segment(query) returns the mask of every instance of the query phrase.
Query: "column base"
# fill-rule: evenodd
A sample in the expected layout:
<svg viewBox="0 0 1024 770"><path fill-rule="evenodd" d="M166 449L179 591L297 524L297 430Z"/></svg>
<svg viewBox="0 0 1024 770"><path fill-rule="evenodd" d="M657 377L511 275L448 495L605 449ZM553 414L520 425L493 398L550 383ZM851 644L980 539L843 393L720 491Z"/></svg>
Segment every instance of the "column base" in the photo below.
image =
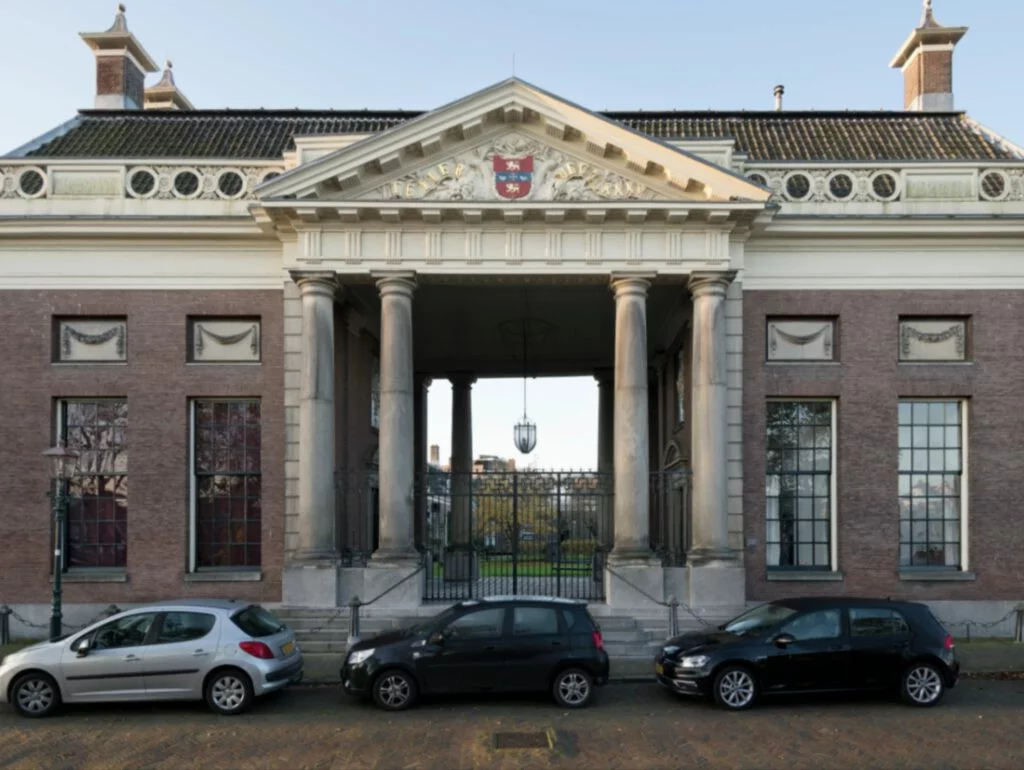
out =
<svg viewBox="0 0 1024 770"><path fill-rule="evenodd" d="M453 548L445 551L443 577L445 582L464 582L479 579L480 575L480 568L478 556L472 549L458 548Z"/></svg>
<svg viewBox="0 0 1024 770"><path fill-rule="evenodd" d="M648 548L642 547L640 548L615 548L609 552L606 560L608 565L617 569L622 568L649 568L661 566L661 560Z"/></svg>
<svg viewBox="0 0 1024 770"><path fill-rule="evenodd" d="M629 561L614 561L609 556L609 563L605 570L606 601L609 607L615 610L650 610L659 608L664 600L664 569L656 559L633 559Z"/></svg>
<svg viewBox="0 0 1024 770"><path fill-rule="evenodd" d="M319 563L302 564L298 563L284 568L282 576L282 604L289 606L332 607L340 606L340 570L338 564L326 560Z"/></svg>
<svg viewBox="0 0 1024 770"><path fill-rule="evenodd" d="M728 565L721 562L717 565L688 565L688 603L691 610L701 617L721 622L730 619L743 612L746 608L745 587L745 570L742 564L734 560Z"/></svg>
<svg viewBox="0 0 1024 770"><path fill-rule="evenodd" d="M416 552L411 560L407 559L387 561L373 559L363 571L363 593L358 597L364 602L372 602L373 609L388 609L405 610L418 608L422 605L424 589L424 574L420 569L422 561Z"/></svg>
<svg viewBox="0 0 1024 770"><path fill-rule="evenodd" d="M735 550L727 548L722 549L708 548L695 548L688 552L686 558L687 565L700 566L731 567L739 564L739 559L738 554Z"/></svg>
<svg viewBox="0 0 1024 770"><path fill-rule="evenodd" d="M414 569L419 567L423 562L423 556L414 549L379 549L374 551L367 563L368 568L404 568Z"/></svg>

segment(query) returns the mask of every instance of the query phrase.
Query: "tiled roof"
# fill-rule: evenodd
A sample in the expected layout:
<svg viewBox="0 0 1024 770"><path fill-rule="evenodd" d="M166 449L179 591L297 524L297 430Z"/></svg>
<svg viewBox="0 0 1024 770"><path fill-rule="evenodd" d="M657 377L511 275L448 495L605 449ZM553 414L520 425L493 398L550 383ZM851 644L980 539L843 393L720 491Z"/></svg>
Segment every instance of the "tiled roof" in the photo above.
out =
<svg viewBox="0 0 1024 770"><path fill-rule="evenodd" d="M752 161L877 161L881 162L958 160L971 161L1024 160L1024 153L1013 145L985 131L963 113L839 112L607 112L601 114L634 130L661 139L735 139L737 151L748 153ZM203 110L183 112L118 112L85 110L61 130L21 149L18 155L55 158L168 158L277 159L293 147L295 135L362 134L384 131L422 114L410 111Z"/></svg>

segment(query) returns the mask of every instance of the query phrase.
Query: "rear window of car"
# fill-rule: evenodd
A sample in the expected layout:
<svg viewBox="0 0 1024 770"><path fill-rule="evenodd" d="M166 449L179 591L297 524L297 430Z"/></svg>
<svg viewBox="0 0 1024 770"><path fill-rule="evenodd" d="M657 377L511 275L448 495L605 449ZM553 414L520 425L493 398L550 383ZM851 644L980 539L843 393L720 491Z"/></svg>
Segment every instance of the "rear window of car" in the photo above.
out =
<svg viewBox="0 0 1024 770"><path fill-rule="evenodd" d="M910 628L902 614L892 609L884 608L851 608L849 612L851 636L882 636L901 635L910 633Z"/></svg>
<svg viewBox="0 0 1024 770"><path fill-rule="evenodd" d="M256 637L270 636L283 630L283 625L273 613L258 605L254 605L244 609L232 616L231 620L236 626L249 636Z"/></svg>
<svg viewBox="0 0 1024 770"><path fill-rule="evenodd" d="M575 632L591 632L598 629L598 625L584 608L566 608L562 610L565 627L570 633Z"/></svg>

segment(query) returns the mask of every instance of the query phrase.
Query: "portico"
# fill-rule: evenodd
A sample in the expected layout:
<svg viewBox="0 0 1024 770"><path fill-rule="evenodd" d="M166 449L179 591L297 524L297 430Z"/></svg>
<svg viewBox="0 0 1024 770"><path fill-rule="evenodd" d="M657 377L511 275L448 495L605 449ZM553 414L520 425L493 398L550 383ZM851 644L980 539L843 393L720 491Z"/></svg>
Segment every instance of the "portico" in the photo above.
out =
<svg viewBox="0 0 1024 770"><path fill-rule="evenodd" d="M527 362L531 375L593 375L601 382L599 466L613 475L611 547L604 576L607 604L625 610L673 595L699 610L743 603L742 563L736 528L730 525L729 399L736 368L730 369L727 304L741 289L735 281L746 236L766 218L767 191L714 165L640 135L513 79L370 139L322 155L305 161L300 139L297 167L263 186L252 209L257 221L280 236L294 290L286 290L286 315L302 319L285 343L289 442L298 444L288 472L285 604L330 606L397 587L381 603L406 608L421 601L422 559L416 539L416 479L423 448L422 382L446 377L453 383L453 472L471 468L472 383L476 377L522 375L523 360L501 337L510 320L529 318L551 332ZM367 564L343 567L338 554L338 523L352 514L334 493L339 435L333 400L344 390L335 379L350 363L337 357L335 322L355 313L379 340L378 537ZM652 455L652 358L687 328L691 373L693 541L685 569L663 565L650 546L650 474L663 459ZM450 520L453 541L469 543L470 512L466 495L454 495ZM470 552L445 563L446 580L473 579L476 567Z"/></svg>

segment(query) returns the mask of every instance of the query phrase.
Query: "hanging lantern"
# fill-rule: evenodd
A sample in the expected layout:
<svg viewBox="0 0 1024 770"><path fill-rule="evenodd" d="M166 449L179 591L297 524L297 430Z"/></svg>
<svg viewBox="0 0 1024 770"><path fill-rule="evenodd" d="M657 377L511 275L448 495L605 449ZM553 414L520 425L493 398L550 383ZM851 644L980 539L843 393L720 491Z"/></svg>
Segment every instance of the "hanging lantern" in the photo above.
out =
<svg viewBox="0 0 1024 770"><path fill-rule="evenodd" d="M514 442L518 450L523 454L528 454L535 448L537 440L537 429L535 424L529 420L524 412L522 420L517 423L514 428Z"/></svg>

